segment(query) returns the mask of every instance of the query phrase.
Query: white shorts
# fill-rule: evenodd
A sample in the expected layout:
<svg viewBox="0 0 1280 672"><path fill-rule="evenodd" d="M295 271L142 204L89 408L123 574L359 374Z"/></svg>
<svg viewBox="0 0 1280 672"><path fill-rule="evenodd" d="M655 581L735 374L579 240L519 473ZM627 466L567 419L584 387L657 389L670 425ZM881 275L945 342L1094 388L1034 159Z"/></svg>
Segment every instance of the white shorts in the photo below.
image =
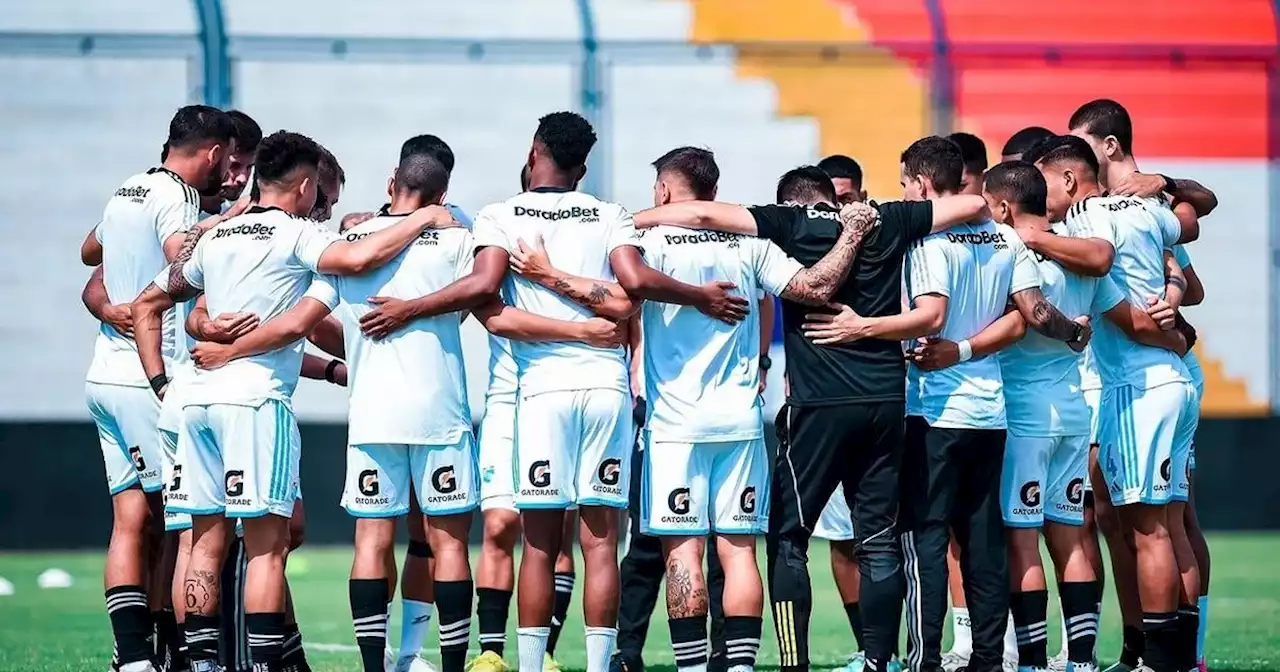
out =
<svg viewBox="0 0 1280 672"><path fill-rule="evenodd" d="M515 400L507 398L491 398L486 401L485 414L480 426L478 460L480 475L479 495L481 510L498 509L515 510L513 461L516 414Z"/></svg>
<svg viewBox="0 0 1280 672"><path fill-rule="evenodd" d="M354 517L384 518L404 516L410 511L410 490L416 492L422 512L429 516L443 516L467 512L475 509L479 502L479 490L475 443L469 430L456 443L417 445L395 444L366 444L348 447L346 482L341 504Z"/></svg>
<svg viewBox="0 0 1280 672"><path fill-rule="evenodd" d="M845 497L843 484L840 483L822 511L811 536L832 541L853 541L855 538L851 510Z"/></svg>
<svg viewBox="0 0 1280 672"><path fill-rule="evenodd" d="M514 497L517 509L566 509L574 505L625 508L627 503L633 434L631 399L627 393L611 389L548 392L524 397L518 401L516 417L515 475L521 483Z"/></svg>
<svg viewBox="0 0 1280 672"><path fill-rule="evenodd" d="M1198 400L1193 386L1188 383L1172 383L1144 390L1125 385L1104 390L1100 414L1098 462L1109 488L1112 504L1119 506L1138 503L1160 505L1186 498L1189 451L1198 422Z"/></svg>
<svg viewBox="0 0 1280 672"><path fill-rule="evenodd" d="M146 492L157 492L163 488L161 468L162 462L156 427L160 401L150 388L88 382L85 386L88 409L97 427L110 494L114 495L137 484Z"/></svg>
<svg viewBox="0 0 1280 672"><path fill-rule="evenodd" d="M1090 449L1098 443L1098 431L1100 415L1101 389L1087 389L1082 392L1086 403L1090 411L1090 434L1088 438ZM1092 492L1091 478L1086 477L1084 483L1084 492Z"/></svg>
<svg viewBox="0 0 1280 672"><path fill-rule="evenodd" d="M1007 437L1002 471L1001 494L1002 517L1007 528L1040 528L1046 520L1056 523L1077 526L1083 525L1084 484L1087 476L1088 440L1087 436L1057 437L1033 437L1011 435Z"/></svg>
<svg viewBox="0 0 1280 672"><path fill-rule="evenodd" d="M702 536L712 532L731 535L760 535L767 529L769 484L768 459L764 440L760 438L742 441L708 442L656 442L650 439L644 452L643 491L641 497L641 529L644 534L659 536Z"/></svg>
<svg viewBox="0 0 1280 672"><path fill-rule="evenodd" d="M287 518L291 516L299 492L298 471L300 452L300 436L292 409L279 400L269 399L256 407L230 404L190 405L185 407L175 470L176 488L169 493L169 508L176 512L194 515L215 515L223 513L229 518L251 518L272 514Z"/></svg>
<svg viewBox="0 0 1280 672"><path fill-rule="evenodd" d="M170 501L172 493L176 492L181 484L182 474L182 469L177 462L177 454L180 434L160 428L158 433L162 448L163 460L162 468L163 476L165 505L164 510L164 522L166 531L180 531L192 528L192 520L189 514L177 512L170 507Z"/></svg>

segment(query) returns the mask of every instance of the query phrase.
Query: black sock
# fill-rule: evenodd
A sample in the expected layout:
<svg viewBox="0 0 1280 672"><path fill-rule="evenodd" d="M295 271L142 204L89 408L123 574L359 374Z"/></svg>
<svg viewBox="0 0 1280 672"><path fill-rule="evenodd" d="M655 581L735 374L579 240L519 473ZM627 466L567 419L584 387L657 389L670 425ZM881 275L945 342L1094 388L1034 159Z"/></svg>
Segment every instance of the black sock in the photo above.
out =
<svg viewBox="0 0 1280 672"><path fill-rule="evenodd" d="M1098 621L1096 606L1101 587L1097 580L1088 582L1063 582L1058 585L1063 617L1065 621L1068 640L1066 647L1069 661L1082 664L1091 663L1095 652Z"/></svg>
<svg viewBox="0 0 1280 672"><path fill-rule="evenodd" d="M246 629L248 633L250 656L256 669L265 669L273 672L281 668L281 660L286 629L284 612L263 612L259 613L245 613Z"/></svg>
<svg viewBox="0 0 1280 672"><path fill-rule="evenodd" d="M155 629L154 660L167 669L177 669L172 667L172 663L180 637L177 630L176 616L172 608L152 612L151 617Z"/></svg>
<svg viewBox="0 0 1280 672"><path fill-rule="evenodd" d="M389 587L386 578L349 580L349 597L355 635L361 658L364 672L380 672L384 670L383 656L386 645L386 637L388 617Z"/></svg>
<svg viewBox="0 0 1280 672"><path fill-rule="evenodd" d="M1178 611L1178 632L1179 654L1177 661L1180 670L1192 670L1196 668L1198 663L1196 650L1200 616L1198 605L1180 605Z"/></svg>
<svg viewBox="0 0 1280 672"><path fill-rule="evenodd" d="M1019 667L1047 668L1047 618L1048 596L1047 590L1041 590L1014 592L1010 593L1010 607L1015 627L1018 649Z"/></svg>
<svg viewBox="0 0 1280 672"><path fill-rule="evenodd" d="M1176 612L1144 612L1143 617L1144 648L1143 655L1143 664L1155 672L1178 672L1179 668L1178 652L1179 648L1178 638L1179 634L1178 616Z"/></svg>
<svg viewBox="0 0 1280 672"><path fill-rule="evenodd" d="M105 590L105 601L113 632L118 663L122 666L131 663L150 660L153 653L152 644L150 640L152 633L152 623L146 594L140 586L118 586Z"/></svg>
<svg viewBox="0 0 1280 672"><path fill-rule="evenodd" d="M684 668L705 665L708 659L707 614L688 617L669 619L669 630L677 668ZM726 632L726 645L731 637Z"/></svg>
<svg viewBox="0 0 1280 672"><path fill-rule="evenodd" d="M760 643L763 621L761 617L738 616L726 616L724 627L725 644L727 652L727 665L729 669L740 666L754 667Z"/></svg>
<svg viewBox="0 0 1280 672"><path fill-rule="evenodd" d="M184 635L187 648L187 659L192 663L203 661L218 661L218 643L220 628L220 617L194 614L187 614L184 626Z"/></svg>
<svg viewBox="0 0 1280 672"><path fill-rule="evenodd" d="M477 607L476 612L479 623L479 644L482 652L491 651L502 657L506 639L506 628L513 591L485 588L477 588Z"/></svg>
<svg viewBox="0 0 1280 672"><path fill-rule="evenodd" d="M547 646L547 654L554 656L555 648L570 607L575 580L575 572L556 572L554 576L555 580L555 591L554 606L551 624L551 628Z"/></svg>
<svg viewBox="0 0 1280 672"><path fill-rule="evenodd" d="M473 583L470 579L463 581L435 581L437 611L439 615L439 635L441 654L442 672L463 672L465 665L470 635Z"/></svg>
<svg viewBox="0 0 1280 672"><path fill-rule="evenodd" d="M1125 625L1123 629L1122 649L1118 661L1134 669L1139 666L1145 647L1145 639L1143 630L1137 627Z"/></svg>
<svg viewBox="0 0 1280 672"><path fill-rule="evenodd" d="M856 641L858 651L864 651L864 644L862 619L858 602L852 602L844 605L850 626Z"/></svg>
<svg viewBox="0 0 1280 672"><path fill-rule="evenodd" d="M285 636L281 661L285 667L300 672L309 672L310 668L306 658L302 637L299 627L296 623L286 623L285 630Z"/></svg>

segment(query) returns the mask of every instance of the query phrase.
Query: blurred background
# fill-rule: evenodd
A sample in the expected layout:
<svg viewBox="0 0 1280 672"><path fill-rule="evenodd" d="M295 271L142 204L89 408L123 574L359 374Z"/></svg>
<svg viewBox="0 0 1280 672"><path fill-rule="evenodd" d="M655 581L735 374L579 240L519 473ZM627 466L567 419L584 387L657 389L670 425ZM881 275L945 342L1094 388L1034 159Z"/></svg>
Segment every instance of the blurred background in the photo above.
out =
<svg viewBox="0 0 1280 672"><path fill-rule="evenodd" d="M1279 84L1276 3L1266 0L1128 0L1123 3L1011 3L1004 0L207 0L0 0L0 309L0 458L8 471L0 490L0 548L102 545L109 532L109 512L98 448L82 395L96 327L78 299L89 270L78 263L77 247L122 179L156 163L174 109L195 102L245 110L268 132L282 128L308 133L335 152L349 179L334 217L379 206L403 139L432 132L449 142L458 156L448 200L471 212L513 194L538 116L564 108L585 114L600 135L583 189L636 210L651 205L652 159L685 143L715 150L722 170L721 199L750 203L770 202L780 173L836 152L861 161L868 193L879 200L899 198L898 154L918 136L967 130L985 140L994 164L1008 135L1031 124L1062 131L1075 107L1093 98L1114 97L1135 119L1135 152L1144 171L1194 178L1217 192L1221 203L1190 250L1209 297L1188 314L1201 333L1198 349L1208 381L1201 434L1198 484L1202 519L1207 527L1259 529L1280 525L1280 506L1270 494L1280 467L1280 338L1274 308L1280 287L1277 210L1272 202ZM312 540L348 542L350 523L337 507L344 456L345 391L304 382L294 404L304 424L303 480L309 496ZM467 356L474 416L481 417L487 353L483 331L470 322ZM770 413L781 403L782 351L778 344L768 394Z"/></svg>

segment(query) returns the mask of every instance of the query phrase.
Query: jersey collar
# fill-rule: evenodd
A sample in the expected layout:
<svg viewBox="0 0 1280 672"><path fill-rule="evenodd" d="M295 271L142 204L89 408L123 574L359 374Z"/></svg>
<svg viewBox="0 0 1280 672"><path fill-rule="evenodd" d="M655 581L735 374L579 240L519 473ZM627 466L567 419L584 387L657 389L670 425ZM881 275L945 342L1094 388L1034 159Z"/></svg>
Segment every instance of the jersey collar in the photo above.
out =
<svg viewBox="0 0 1280 672"><path fill-rule="evenodd" d="M278 211L286 214L290 214L276 206L263 206L255 204L246 210L244 214L259 214L271 211Z"/></svg>
<svg viewBox="0 0 1280 672"><path fill-rule="evenodd" d="M566 187L542 186L528 190L535 193L568 193L573 191L573 189Z"/></svg>

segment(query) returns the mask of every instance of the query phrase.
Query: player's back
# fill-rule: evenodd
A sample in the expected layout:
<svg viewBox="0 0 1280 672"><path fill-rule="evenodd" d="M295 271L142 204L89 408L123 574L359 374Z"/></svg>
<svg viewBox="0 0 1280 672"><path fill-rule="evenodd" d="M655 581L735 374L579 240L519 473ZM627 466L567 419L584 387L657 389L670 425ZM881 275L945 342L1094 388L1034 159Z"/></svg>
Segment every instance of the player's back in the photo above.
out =
<svg viewBox="0 0 1280 672"><path fill-rule="evenodd" d="M1052 339L1029 329L1022 339L999 353L1010 430L1022 436L1051 436L1083 434L1089 432L1090 412L1082 396L1081 364L1083 356L1061 341ZM1046 299L1068 318L1074 319L1081 316L1097 317L1123 299L1111 279L1082 276L1068 271L1051 259L1032 251L1041 277L1041 290ZM1054 233L1066 236L1066 227L1061 224L1054 226Z"/></svg>
<svg viewBox="0 0 1280 672"><path fill-rule="evenodd" d="M557 268L569 274L612 282L616 281L608 256L618 246L636 244L631 216L620 206L581 192L552 189L536 189L484 208L475 219L476 245L515 249L520 240L530 246L541 236L551 261ZM625 350L621 348L597 348L578 342L512 342L512 351L519 375L519 384L522 394L581 389L608 388L623 391L628 390ZM538 315L566 321L585 321L593 316L589 310L514 273L508 273L502 287L503 299L507 304Z"/></svg>
<svg viewBox="0 0 1280 672"><path fill-rule="evenodd" d="M174 173L163 168L154 168L144 173L132 176L115 192L104 209L102 219L95 229L95 234L103 249L103 278L109 300L114 304L127 303L137 297L166 265L163 243L171 236L182 233L197 220L199 209L198 193ZM104 323L100 328L88 377L91 382L143 386L147 384L133 339L123 336ZM175 317L171 312L164 317L162 351L167 359L173 357L175 346Z"/></svg>
<svg viewBox="0 0 1280 672"><path fill-rule="evenodd" d="M1028 254L1018 235L1011 228L988 221L962 225L926 237L915 244L909 254L906 284L913 301L923 293L936 293L948 296L944 325L938 336L956 342L971 339L1004 314L1012 290L1038 285L1038 276L1015 280L1016 256ZM910 364L908 368L908 414L925 416L933 427L1005 427L1001 369L997 356L974 358L940 370L925 372Z"/></svg>
<svg viewBox="0 0 1280 672"><path fill-rule="evenodd" d="M1109 275L1129 302L1138 306L1147 306L1149 297L1163 297L1165 288L1165 250L1178 242L1181 227L1176 217L1168 207L1158 200L1114 196L1089 198L1074 205L1068 212L1066 223L1073 235L1086 235L1104 238L1113 244L1115 255ZM1186 367L1174 352L1133 342L1121 329L1103 320L1096 327L1091 344L1091 357L1105 386L1131 384L1145 389L1167 383L1189 380Z"/></svg>
<svg viewBox="0 0 1280 672"><path fill-rule="evenodd" d="M646 425L656 439L683 441L734 441L758 438L762 430L761 401L758 393L760 338L759 312L752 310L742 322L733 325L708 317L693 307L647 301L642 309L646 398L651 412ZM801 266L771 243L760 238L663 226L644 231L640 239L648 265L665 274L692 285L721 281L734 283L737 292L754 299L762 291L779 295Z"/></svg>
<svg viewBox="0 0 1280 672"><path fill-rule="evenodd" d="M413 321L381 341L368 338L360 330L359 319L374 308L367 300L375 295L409 300L438 291L470 271L474 248L472 235L466 228L427 229L391 262L364 275L323 278L336 287L341 303L336 313L343 320L350 396L349 443L452 444L471 428L460 329L460 312L448 313ZM352 242L398 223L403 216L380 215L346 231L345 239Z"/></svg>
<svg viewBox="0 0 1280 672"><path fill-rule="evenodd" d="M203 235L183 273L204 289L209 315L242 312L253 313L264 323L294 307L307 292L316 275L300 258L301 249L312 241L321 241L320 250L335 237L315 221L290 214L281 209L254 206L243 214L220 223ZM301 340L282 349L232 361L220 368L208 371L198 370L192 381L187 402L191 404L236 403L255 405L270 397L288 403L297 382L304 346Z"/></svg>

